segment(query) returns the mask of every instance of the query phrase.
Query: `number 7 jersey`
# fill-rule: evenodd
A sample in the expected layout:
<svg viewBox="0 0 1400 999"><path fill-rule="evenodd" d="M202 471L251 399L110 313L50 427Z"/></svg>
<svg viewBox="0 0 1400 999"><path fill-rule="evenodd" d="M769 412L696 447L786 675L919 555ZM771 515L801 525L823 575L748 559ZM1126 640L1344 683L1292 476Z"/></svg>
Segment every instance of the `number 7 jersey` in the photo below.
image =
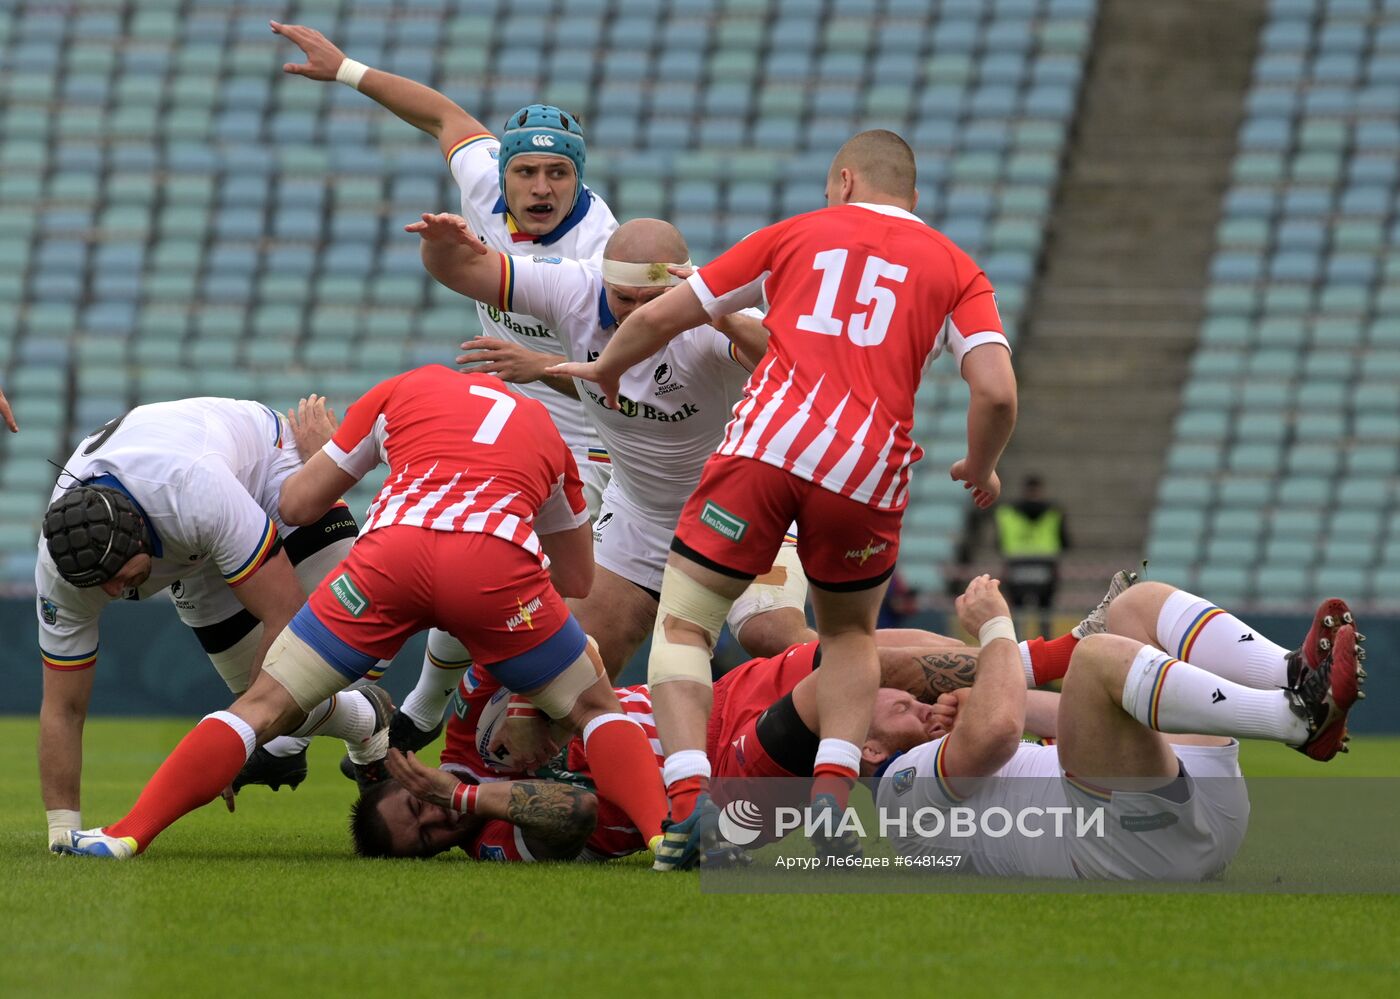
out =
<svg viewBox="0 0 1400 999"><path fill-rule="evenodd" d="M993 342L1008 348L989 279L965 252L914 215L890 205L848 204L797 216L754 233L688 279L709 315L716 318L768 299L769 353L751 376L717 453L758 459L830 491L879 509L902 509L907 501L909 467L923 455L912 437L915 397L924 366L946 347L958 362L974 347Z"/></svg>
<svg viewBox="0 0 1400 999"><path fill-rule="evenodd" d="M354 404L324 451L342 470L359 480L382 461L390 471L369 510L361 534L387 526L412 526L430 530L487 534L507 540L536 555L540 553L538 534L556 533L578 527L588 519L576 463L542 404L510 392L502 381L486 374L460 373L439 365L412 370L379 383Z"/></svg>

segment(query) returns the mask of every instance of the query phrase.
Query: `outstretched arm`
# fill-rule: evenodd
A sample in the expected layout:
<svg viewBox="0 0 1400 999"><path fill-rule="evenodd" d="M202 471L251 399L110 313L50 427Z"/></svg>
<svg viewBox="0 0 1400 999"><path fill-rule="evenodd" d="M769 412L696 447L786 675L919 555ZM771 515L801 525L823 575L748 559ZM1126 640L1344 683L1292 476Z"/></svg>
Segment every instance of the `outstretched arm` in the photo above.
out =
<svg viewBox="0 0 1400 999"><path fill-rule="evenodd" d="M492 305L499 305L503 254L487 247L473 232L463 217L449 213L424 213L419 221L405 225L405 231L421 236L421 256L425 269L440 283L462 295Z"/></svg>
<svg viewBox="0 0 1400 999"><path fill-rule="evenodd" d="M303 63L285 63L284 72L314 80L350 82L357 89L413 126L437 139L445 156L454 144L466 136L489 132L487 127L444 95L412 80L379 70L366 68L356 83L352 78L357 70L355 63L342 69L347 61L346 54L315 29L270 21L272 31L287 38L303 50L307 61Z"/></svg>
<svg viewBox="0 0 1400 999"><path fill-rule="evenodd" d="M567 375L594 382L600 386L610 407L616 408L621 374L652 356L683 331L708 323L709 317L692 288L688 284L676 287L638 308L621 325L596 361L588 362L571 362L556 365L547 370L551 374Z"/></svg>

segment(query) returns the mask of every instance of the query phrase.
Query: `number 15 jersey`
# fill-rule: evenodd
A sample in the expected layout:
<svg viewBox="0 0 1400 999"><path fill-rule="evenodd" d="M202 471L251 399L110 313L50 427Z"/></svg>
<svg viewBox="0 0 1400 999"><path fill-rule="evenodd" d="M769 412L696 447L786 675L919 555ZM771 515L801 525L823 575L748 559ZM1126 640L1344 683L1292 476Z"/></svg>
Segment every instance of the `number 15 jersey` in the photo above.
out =
<svg viewBox="0 0 1400 999"><path fill-rule="evenodd" d="M915 396L926 362L948 347L959 364L968 351L985 343L1007 344L989 280L966 253L914 215L891 205L849 204L800 215L758 231L694 274L688 281L709 314L715 318L769 300L764 324L771 334L767 356L751 376L717 453L758 459L837 494L879 509L902 509L907 501L909 468L923 453L912 438Z"/></svg>
<svg viewBox="0 0 1400 999"><path fill-rule="evenodd" d="M361 534L387 526L412 526L430 530L487 534L509 541L537 556L540 552L538 534L556 533L578 527L588 519L576 463L542 404L510 392L504 383L491 375L455 372L441 365L414 369L379 383L353 404L324 452L344 471L359 480L382 461L391 469L368 513Z"/></svg>

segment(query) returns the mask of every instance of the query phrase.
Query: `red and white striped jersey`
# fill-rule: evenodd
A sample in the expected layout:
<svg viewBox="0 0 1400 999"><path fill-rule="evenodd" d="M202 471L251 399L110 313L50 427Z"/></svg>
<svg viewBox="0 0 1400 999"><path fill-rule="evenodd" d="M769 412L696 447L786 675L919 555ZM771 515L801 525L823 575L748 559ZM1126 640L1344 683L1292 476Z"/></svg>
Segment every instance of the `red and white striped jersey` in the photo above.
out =
<svg viewBox="0 0 1400 999"><path fill-rule="evenodd" d="M345 420L323 450L342 470L359 480L381 462L389 464L389 475L367 514L360 534L388 526L413 526L432 530L487 534L510 541L533 554L540 554L538 535L570 530L586 522L587 511L575 460L541 404L512 393L502 381L488 374L460 373L441 366L429 366L403 373L378 384L350 407Z"/></svg>
<svg viewBox="0 0 1400 999"><path fill-rule="evenodd" d="M923 455L912 436L916 392L926 363L947 346L959 363L968 351L985 343L1007 344L990 282L970 257L943 235L902 209L883 204L848 204L801 215L758 231L694 274L688 281L709 314L717 318L768 299L769 353L750 378L717 453L755 458L838 494L876 508L899 509L907 502L909 467Z"/></svg>

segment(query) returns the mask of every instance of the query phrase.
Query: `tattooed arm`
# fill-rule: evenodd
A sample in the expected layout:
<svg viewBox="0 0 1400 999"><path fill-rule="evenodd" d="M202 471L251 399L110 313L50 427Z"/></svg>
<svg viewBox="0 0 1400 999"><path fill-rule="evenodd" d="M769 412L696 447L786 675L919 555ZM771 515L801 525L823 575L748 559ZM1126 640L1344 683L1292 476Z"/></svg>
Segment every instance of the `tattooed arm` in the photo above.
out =
<svg viewBox="0 0 1400 999"><path fill-rule="evenodd" d="M505 820L518 827L527 849L536 860L563 860L577 857L596 824L597 798L590 792L572 785L542 780L497 781L476 786L471 813L479 818ZM461 785L456 776L446 771L427 767L412 754L391 749L385 762L391 775L417 798L443 808L454 809L453 799Z"/></svg>
<svg viewBox="0 0 1400 999"><path fill-rule="evenodd" d="M564 860L576 858L596 826L597 799L593 793L573 785L543 781L511 781L506 818L520 829L526 847L537 860Z"/></svg>
<svg viewBox="0 0 1400 999"><path fill-rule="evenodd" d="M976 675L977 649L965 646L939 648L921 647L880 648L881 686L905 690L927 704L935 702L940 694L971 685Z"/></svg>

